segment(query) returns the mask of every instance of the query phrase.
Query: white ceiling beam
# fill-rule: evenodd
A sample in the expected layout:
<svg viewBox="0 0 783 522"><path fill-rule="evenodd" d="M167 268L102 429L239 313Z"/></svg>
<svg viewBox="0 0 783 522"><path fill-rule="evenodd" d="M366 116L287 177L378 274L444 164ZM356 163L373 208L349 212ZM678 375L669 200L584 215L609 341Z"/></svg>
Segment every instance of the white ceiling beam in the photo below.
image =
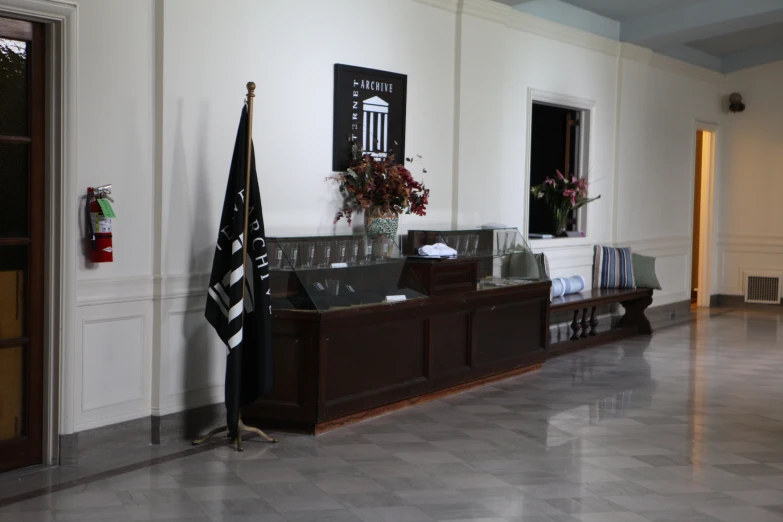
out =
<svg viewBox="0 0 783 522"><path fill-rule="evenodd" d="M648 16L627 20L622 23L620 40L650 47L656 50L703 39L783 21L783 0L706 0L699 3Z"/></svg>

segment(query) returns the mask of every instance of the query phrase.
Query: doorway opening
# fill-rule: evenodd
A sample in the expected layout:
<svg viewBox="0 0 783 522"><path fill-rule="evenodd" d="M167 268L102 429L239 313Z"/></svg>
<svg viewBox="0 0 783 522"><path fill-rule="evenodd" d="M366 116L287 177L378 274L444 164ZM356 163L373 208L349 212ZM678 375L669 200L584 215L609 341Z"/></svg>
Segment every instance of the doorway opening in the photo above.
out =
<svg viewBox="0 0 783 522"><path fill-rule="evenodd" d="M716 128L710 125L697 125L695 138L693 207L692 228L691 298L691 307L710 307L710 286L711 273L710 275L712 242L712 205L715 162Z"/></svg>

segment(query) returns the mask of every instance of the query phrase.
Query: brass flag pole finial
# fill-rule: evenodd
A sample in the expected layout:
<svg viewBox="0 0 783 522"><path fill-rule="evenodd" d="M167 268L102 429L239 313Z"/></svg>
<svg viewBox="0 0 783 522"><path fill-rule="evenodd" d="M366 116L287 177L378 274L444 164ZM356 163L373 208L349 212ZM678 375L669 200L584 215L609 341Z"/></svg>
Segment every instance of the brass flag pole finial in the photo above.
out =
<svg viewBox="0 0 783 522"><path fill-rule="evenodd" d="M254 97L255 95L254 93L256 86L255 82L251 82L253 81L247 83L247 88L248 92L247 96L250 97Z"/></svg>

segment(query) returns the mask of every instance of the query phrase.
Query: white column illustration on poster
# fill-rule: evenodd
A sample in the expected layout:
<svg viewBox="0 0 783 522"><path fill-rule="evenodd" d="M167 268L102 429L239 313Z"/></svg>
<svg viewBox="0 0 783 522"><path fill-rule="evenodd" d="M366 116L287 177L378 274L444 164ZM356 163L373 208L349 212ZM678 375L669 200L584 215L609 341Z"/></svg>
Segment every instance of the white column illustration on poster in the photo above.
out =
<svg viewBox="0 0 783 522"><path fill-rule="evenodd" d="M388 119L389 103L380 98L376 96L363 101L363 149L370 152L374 157L381 159L387 157L388 143Z"/></svg>

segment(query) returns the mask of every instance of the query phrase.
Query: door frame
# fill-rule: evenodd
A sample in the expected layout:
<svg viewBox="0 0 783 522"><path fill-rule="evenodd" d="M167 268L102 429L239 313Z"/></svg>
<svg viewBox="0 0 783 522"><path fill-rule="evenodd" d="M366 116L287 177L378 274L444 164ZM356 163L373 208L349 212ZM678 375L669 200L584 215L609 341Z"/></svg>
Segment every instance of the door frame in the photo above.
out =
<svg viewBox="0 0 783 522"><path fill-rule="evenodd" d="M4 0L0 10L0 15L44 23L46 27L46 106L45 129L46 152L45 167L46 202L45 230L44 329L44 349L42 459L43 465L56 465L59 460L59 435L73 433L73 360L76 301L76 275L78 256L78 233L79 203L77 149L77 70L78 36L77 4L73 1L41 2L37 0Z"/></svg>
<svg viewBox="0 0 783 522"><path fill-rule="evenodd" d="M699 242L699 254L697 307L710 307L712 285L714 214L715 176L717 168L716 161L716 151L719 138L719 125L712 123L698 120L694 120L691 149L692 159L690 171L691 184L690 213L689 212L690 222L689 226L691 241L693 241L693 220L695 209L695 203L696 189L695 178L697 139L697 132L702 131L711 135L707 156L709 160L709 168L703 169L701 183L701 216L705 219L700 219Z"/></svg>

